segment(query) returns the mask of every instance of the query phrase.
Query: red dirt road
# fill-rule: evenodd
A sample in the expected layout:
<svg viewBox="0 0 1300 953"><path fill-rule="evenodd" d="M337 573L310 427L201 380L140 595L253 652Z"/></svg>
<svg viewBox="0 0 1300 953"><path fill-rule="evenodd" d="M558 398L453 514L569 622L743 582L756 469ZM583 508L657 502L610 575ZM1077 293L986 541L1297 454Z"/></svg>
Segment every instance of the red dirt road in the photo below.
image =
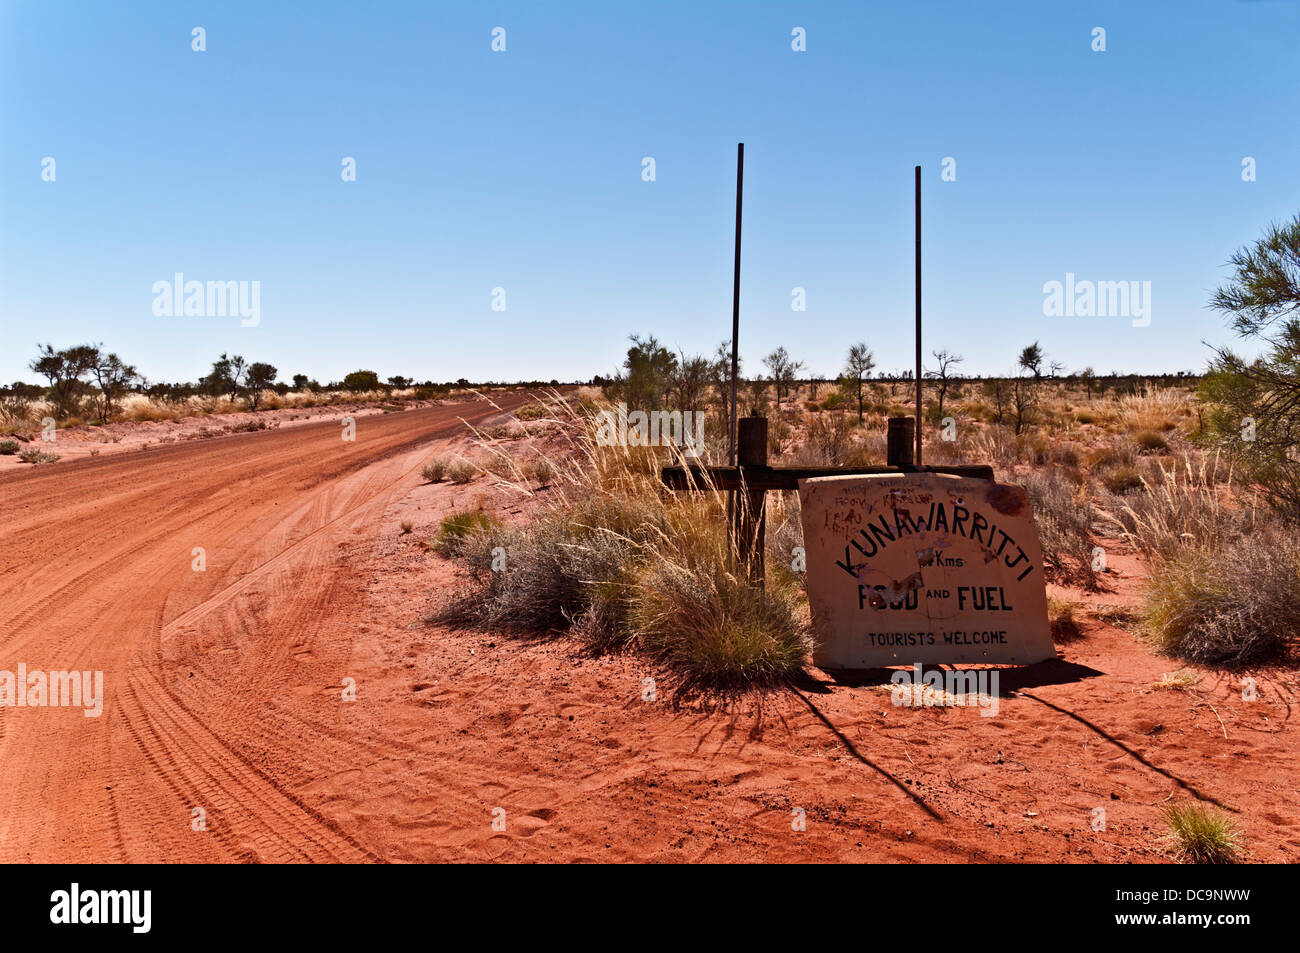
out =
<svg viewBox="0 0 1300 953"><path fill-rule="evenodd" d="M0 671L102 670L105 702L98 719L71 708L0 707L0 861L78 862L82 861L365 860L375 855L295 792L304 779L348 762L350 747L366 740L341 737L339 687L353 649L349 635L365 622L349 617L356 590L337 554L341 539L372 523L394 497L421 481L417 473L431 439L465 433L458 417L477 422L501 412L484 400L356 419L355 442L344 442L339 422L244 434L13 472L0 479L3 532L0 553ZM205 551L206 571L194 571L196 546ZM202 808L207 831L195 831L194 808ZM502 399L506 410L525 401L520 393Z"/></svg>
<svg viewBox="0 0 1300 953"><path fill-rule="evenodd" d="M467 403L357 419L356 443L342 443L336 421L67 461L0 474L0 671L103 670L105 709L98 719L69 708L0 708L0 861L276 861L583 860L628 861L1160 861L1158 813L1164 803L1202 798L1228 810L1244 831L1252 860L1300 859L1300 737L1293 720L1298 687L1293 669L1255 672L1258 697L1246 701L1239 677L1206 672L1196 692L1152 691L1151 684L1179 663L1155 657L1126 632L1091 619L1058 661L1002 674L999 714L985 719L975 707L914 709L895 706L878 684L844 684L816 671L800 690L749 696L729 706L672 708L670 675L634 655L587 657L573 640L512 638L430 625L429 608L455 594L453 567L419 545L448 511L482 504L508 518L511 502L481 479L462 487L422 484L418 468L442 442L498 412L486 403ZM1085 603L1131 604L1138 569L1117 557L1116 593L1071 596ZM342 701L341 684L355 679L356 701ZM206 551L206 571L192 569L196 546ZM654 701L643 694L647 676L658 683Z"/></svg>

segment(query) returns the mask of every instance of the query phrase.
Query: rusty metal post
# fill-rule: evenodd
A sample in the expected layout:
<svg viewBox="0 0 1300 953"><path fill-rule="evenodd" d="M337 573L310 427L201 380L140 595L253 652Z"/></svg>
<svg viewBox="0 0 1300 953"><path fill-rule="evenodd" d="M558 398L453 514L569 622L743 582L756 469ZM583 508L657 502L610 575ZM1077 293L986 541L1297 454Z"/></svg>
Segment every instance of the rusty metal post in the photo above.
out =
<svg viewBox="0 0 1300 953"><path fill-rule="evenodd" d="M739 557L739 570L745 572L751 585L761 590L765 580L765 490L745 486L744 474L745 466L767 466L768 421L765 417L749 416L738 420L737 458L741 474L741 489L733 495L731 532Z"/></svg>
<svg viewBox="0 0 1300 953"><path fill-rule="evenodd" d="M902 416L896 416L888 418L887 431L887 466L912 466L914 461L913 452L914 444L915 422L912 417Z"/></svg>
<svg viewBox="0 0 1300 953"><path fill-rule="evenodd" d="M731 379L730 383L729 452L731 465L736 465L737 431L738 406L737 401L738 349L741 246L744 145L738 142L734 258L733 281L733 318L731 348Z"/></svg>
<svg viewBox="0 0 1300 953"><path fill-rule="evenodd" d="M922 405L923 371L922 348L922 302L921 185L921 166L917 165L915 169L915 364L915 423L914 427L915 449L915 464L922 465Z"/></svg>

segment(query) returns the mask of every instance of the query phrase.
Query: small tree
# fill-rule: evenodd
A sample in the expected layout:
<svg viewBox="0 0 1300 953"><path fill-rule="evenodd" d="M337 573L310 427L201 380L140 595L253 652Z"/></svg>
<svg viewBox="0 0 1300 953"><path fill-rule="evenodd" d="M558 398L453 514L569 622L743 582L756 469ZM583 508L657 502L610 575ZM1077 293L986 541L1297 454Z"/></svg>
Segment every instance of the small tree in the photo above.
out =
<svg viewBox="0 0 1300 953"><path fill-rule="evenodd" d="M380 381L376 372L362 369L346 374L342 382L344 389L354 393L364 391L371 391L380 389Z"/></svg>
<svg viewBox="0 0 1300 953"><path fill-rule="evenodd" d="M1078 376L1081 383L1085 386L1088 399L1092 399L1092 394L1093 388L1096 382L1096 375L1093 368L1089 366L1078 372Z"/></svg>
<svg viewBox="0 0 1300 953"><path fill-rule="evenodd" d="M232 356L222 353L218 360L214 362L210 373L201 381L205 390L214 395L228 394L232 401L238 398L241 389L244 385L247 368L246 362L242 356Z"/></svg>
<svg viewBox="0 0 1300 953"><path fill-rule="evenodd" d="M257 411L263 389L269 388L274 385L278 372L277 368L267 363L256 362L249 365L246 376L246 386L249 392L251 409Z"/></svg>
<svg viewBox="0 0 1300 953"><path fill-rule="evenodd" d="M398 375L387 378L387 384L391 387L398 390L409 388L413 384L413 379L405 376Z"/></svg>
<svg viewBox="0 0 1300 953"><path fill-rule="evenodd" d="M1022 350L1018 359L1018 365L1021 370L1031 373L1036 380L1042 377L1045 356L1038 342L1036 341Z"/></svg>
<svg viewBox="0 0 1300 953"><path fill-rule="evenodd" d="M777 409L779 410L781 402L783 396L794 387L798 372L804 367L803 362L793 361L784 347L779 347L763 359L764 365L768 368L775 391Z"/></svg>
<svg viewBox="0 0 1300 953"><path fill-rule="evenodd" d="M622 372L615 377L610 389L632 408L646 410L661 408L673 386L677 370L677 357L651 334L644 339L637 335L633 335L629 338L632 343L626 354Z"/></svg>
<svg viewBox="0 0 1300 953"><path fill-rule="evenodd" d="M938 364L937 370L927 371L927 376L939 381L938 394L938 406L939 416L942 420L945 400L953 379L951 369L957 364L963 362L964 358L945 349L932 352Z"/></svg>
<svg viewBox="0 0 1300 953"><path fill-rule="evenodd" d="M717 401L721 408L722 428L723 433L728 434L731 415L731 389L732 385L730 341L723 341L718 345L711 363L713 378L712 382L717 396ZM743 360L737 355L737 374L743 374ZM737 401L739 404L739 381L737 381Z"/></svg>
<svg viewBox="0 0 1300 953"><path fill-rule="evenodd" d="M293 388L298 391L306 390L309 385L309 379L306 375L299 373L301 374L295 374L292 379Z"/></svg>
<svg viewBox="0 0 1300 953"><path fill-rule="evenodd" d="M76 411L87 386L83 378L94 369L101 359L99 349L94 345L84 344L57 351L48 343L42 346L38 345L38 357L29 362L29 367L49 381L48 397L54 405L55 419L65 420Z"/></svg>
<svg viewBox="0 0 1300 953"><path fill-rule="evenodd" d="M1007 415L1007 411L1011 400L1011 389L1007 381L1001 378L991 378L982 385L983 394L993 402L993 422L1000 425L1004 423Z"/></svg>
<svg viewBox="0 0 1300 953"><path fill-rule="evenodd" d="M135 367L124 363L115 353L100 356L95 365L91 370L100 392L99 401L100 419L106 422L112 418L116 406L130 388L143 383Z"/></svg>
<svg viewBox="0 0 1300 953"><path fill-rule="evenodd" d="M1014 431L1017 435L1022 434L1033 422L1038 401L1037 380L1022 373L1014 378L1011 385L1011 406Z"/></svg>
<svg viewBox="0 0 1300 953"><path fill-rule="evenodd" d="M855 388L858 407L858 422L862 423L864 414L864 398L863 391L864 383L875 366L875 361L871 351L864 342L860 342L850 347L847 357L843 376Z"/></svg>
<svg viewBox="0 0 1300 953"><path fill-rule="evenodd" d="M1254 245L1240 249L1229 260L1235 274L1212 295L1211 306L1229 316L1232 329L1241 337L1258 339L1268 345L1265 354L1249 361L1226 349L1217 349L1200 393L1215 404L1207 425L1209 438L1232 453L1280 511L1291 520L1300 522L1300 214L1288 223L1271 225Z"/></svg>
<svg viewBox="0 0 1300 953"><path fill-rule="evenodd" d="M672 391L675 402L682 411L700 411L713 373L712 363L707 357L700 355L686 356L683 352L678 359L672 383Z"/></svg>

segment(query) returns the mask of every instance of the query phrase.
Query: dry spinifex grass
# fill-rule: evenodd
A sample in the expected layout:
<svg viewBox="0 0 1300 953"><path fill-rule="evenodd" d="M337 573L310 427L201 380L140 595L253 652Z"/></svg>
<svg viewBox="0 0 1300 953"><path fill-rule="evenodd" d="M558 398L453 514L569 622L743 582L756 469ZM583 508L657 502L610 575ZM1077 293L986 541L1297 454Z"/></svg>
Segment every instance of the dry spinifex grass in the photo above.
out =
<svg viewBox="0 0 1300 953"><path fill-rule="evenodd" d="M753 590L728 558L726 496L704 476L694 493L669 493L659 478L660 466L688 462L679 448L600 446L595 439L597 406L576 407L554 394L548 402L556 424L550 446L511 447L480 437L481 467L505 487L530 496L539 495L538 469L547 473L546 490L525 522L514 526L477 527L461 536L448 550L478 584L476 593L441 612L439 618L538 634L561 632L576 635L597 650L624 648L641 651L673 667L688 685L733 688L780 682L801 670L810 647L801 583L794 575L770 570L763 593ZM505 559L503 571L493 571L494 556ZM781 522L780 502L777 510L768 516Z"/></svg>

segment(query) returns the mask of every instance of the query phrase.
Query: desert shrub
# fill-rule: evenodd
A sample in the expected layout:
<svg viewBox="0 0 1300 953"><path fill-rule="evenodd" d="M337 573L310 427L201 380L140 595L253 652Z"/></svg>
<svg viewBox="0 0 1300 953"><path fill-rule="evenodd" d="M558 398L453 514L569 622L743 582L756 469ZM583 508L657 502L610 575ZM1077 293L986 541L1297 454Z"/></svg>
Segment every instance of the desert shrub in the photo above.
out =
<svg viewBox="0 0 1300 953"><path fill-rule="evenodd" d="M784 444L790 441L793 435L793 429L789 422L781 417L774 417L769 420L768 439L769 452L773 455L780 455Z"/></svg>
<svg viewBox="0 0 1300 953"><path fill-rule="evenodd" d="M433 483L442 482L446 477L447 471L451 462L446 456L440 456L427 463L422 469L422 477L427 482Z"/></svg>
<svg viewBox="0 0 1300 953"><path fill-rule="evenodd" d="M1243 849L1242 837L1231 819L1225 812L1198 803L1169 804L1161 810L1161 820L1169 830L1164 841L1179 860L1186 863L1209 864L1231 863L1237 860Z"/></svg>
<svg viewBox="0 0 1300 953"><path fill-rule="evenodd" d="M1026 463L1035 466L1043 466L1051 460L1055 446L1054 442L1040 434L1026 434L1019 434L1015 441L1017 449L1017 456Z"/></svg>
<svg viewBox="0 0 1300 953"><path fill-rule="evenodd" d="M1009 428L999 424L995 424L986 428L978 434L973 443L976 461L985 461L1000 469L1011 469L1021 460L1016 437Z"/></svg>
<svg viewBox="0 0 1300 953"><path fill-rule="evenodd" d="M1120 442L1092 450L1085 457L1084 462L1089 469L1098 472L1117 467L1135 467L1137 460L1134 446L1126 442Z"/></svg>
<svg viewBox="0 0 1300 953"><path fill-rule="evenodd" d="M0 442L0 455L13 455L18 453L20 446L18 442L13 440L4 440Z"/></svg>
<svg viewBox="0 0 1300 953"><path fill-rule="evenodd" d="M491 449L485 460L481 465L483 469L502 480L507 481L513 481L521 478L523 474L521 469L510 454L500 449Z"/></svg>
<svg viewBox="0 0 1300 953"><path fill-rule="evenodd" d="M658 470L673 458L669 449L596 446L594 422L587 416L566 422L570 451L552 460L552 491L526 524L472 528L451 551L476 584L474 593L441 611L436 618L534 634L568 633L601 651L619 648L645 652L675 668L686 686L730 687L787 678L801 668L810 645L798 599L800 584L789 575L770 570L765 593L753 589L729 567L724 495L705 485L697 494L663 493ZM506 552L506 571L490 572L490 554L498 546Z"/></svg>
<svg viewBox="0 0 1300 953"><path fill-rule="evenodd" d="M1096 424L1100 418L1094 412L1087 410L1080 410L1075 412L1075 418L1078 423L1084 425L1089 425Z"/></svg>
<svg viewBox="0 0 1300 953"><path fill-rule="evenodd" d="M1030 499L1043 553L1044 563L1050 574L1066 581L1078 581L1091 590L1098 587L1097 572L1092 568L1094 541L1091 529L1095 515L1092 505L1083 494L1072 491L1057 469L1030 472L1022 482Z"/></svg>
<svg viewBox="0 0 1300 953"><path fill-rule="evenodd" d="M555 474L555 469L549 460L540 455L529 462L525 468L525 474L527 478L543 486L549 485Z"/></svg>
<svg viewBox="0 0 1300 953"><path fill-rule="evenodd" d="M823 464L833 466L843 465L851 443L851 436L856 423L856 416L844 413L828 413L815 416L810 423L807 448Z"/></svg>
<svg viewBox="0 0 1300 953"><path fill-rule="evenodd" d="M1168 467L1146 495L1108 510L1104 517L1116 525L1122 537L1146 555L1152 564L1139 619L1139 633L1157 652L1205 664L1250 665L1271 657L1295 643L1294 619L1300 618L1300 538L1285 528L1270 528L1256 521L1253 511L1231 500L1231 480L1223 481L1217 476L1218 458L1203 458L1196 467L1188 456L1182 469Z"/></svg>
<svg viewBox="0 0 1300 953"><path fill-rule="evenodd" d="M1050 453L1051 461L1062 466L1077 469L1082 463L1082 453L1076 444L1068 442L1054 443Z"/></svg>
<svg viewBox="0 0 1300 953"><path fill-rule="evenodd" d="M1252 511L1224 504L1223 499L1232 493L1231 468L1221 465L1218 456L1201 457L1195 464L1191 455L1185 455L1182 466L1156 467L1156 479L1146 482L1148 493L1116 501L1102 512L1103 517L1117 528L1124 538L1151 558L1177 555L1187 544L1210 551L1230 539L1253 530L1255 523Z"/></svg>
<svg viewBox="0 0 1300 953"><path fill-rule="evenodd" d="M404 535L411 534L413 527L413 522L410 520L403 520L400 524L401 533Z"/></svg>
<svg viewBox="0 0 1300 953"><path fill-rule="evenodd" d="M444 555L453 555L471 533L478 531L486 532L493 528L493 521L481 510L468 510L454 513L442 520L437 535L429 547Z"/></svg>
<svg viewBox="0 0 1300 953"><path fill-rule="evenodd" d="M881 429L874 429L858 435L856 439L852 439L842 454L842 464L846 466L874 466L885 465L887 458L887 436ZM927 457L926 462L939 462ZM821 458L815 453L814 458Z"/></svg>
<svg viewBox="0 0 1300 953"><path fill-rule="evenodd" d="M1260 531L1251 536L1237 538L1210 551L1190 545L1157 559L1147 585L1139 626L1140 635L1160 653L1199 663L1221 665L1251 665L1267 660L1295 642L1295 620L1300 618L1300 545L1294 537Z"/></svg>
<svg viewBox="0 0 1300 953"><path fill-rule="evenodd" d="M477 468L470 462L461 458L455 458L447 463L444 472L445 478L453 484L463 485L472 481L478 472Z"/></svg>
<svg viewBox="0 0 1300 953"><path fill-rule="evenodd" d="M833 411L845 409L851 403L855 403L855 399L838 389L830 391L820 404L822 410Z"/></svg>
<svg viewBox="0 0 1300 953"><path fill-rule="evenodd" d="M651 559L642 565L635 579L637 597L629 601L628 628L639 648L683 673L689 682L702 682L722 688L777 683L802 667L810 645L799 618L792 588L775 586L772 591L755 591L744 579L729 571L719 553L712 557L695 566L674 559Z"/></svg>
<svg viewBox="0 0 1300 953"><path fill-rule="evenodd" d="M1101 478L1104 485L1109 492L1119 495L1125 494L1143 485L1143 478L1139 471L1131 466L1117 466L1104 472Z"/></svg>
<svg viewBox="0 0 1300 953"><path fill-rule="evenodd" d="M1148 453L1167 452L1170 445L1164 436L1158 432L1151 430L1143 430L1135 434L1133 439L1143 452Z"/></svg>
<svg viewBox="0 0 1300 953"><path fill-rule="evenodd" d="M494 440L498 440L509 439L512 435L511 429L508 425L500 424L486 428L482 431L483 435L488 438ZM518 434L513 435L518 437Z"/></svg>
<svg viewBox="0 0 1300 953"><path fill-rule="evenodd" d="M1048 616L1050 632L1054 642L1065 643L1078 639L1082 634L1074 614L1074 603L1054 596L1049 596L1047 600Z"/></svg>
<svg viewBox="0 0 1300 953"><path fill-rule="evenodd" d="M18 454L18 457L21 462L35 464L51 463L61 459L60 455L44 452L35 447L22 449Z"/></svg>

